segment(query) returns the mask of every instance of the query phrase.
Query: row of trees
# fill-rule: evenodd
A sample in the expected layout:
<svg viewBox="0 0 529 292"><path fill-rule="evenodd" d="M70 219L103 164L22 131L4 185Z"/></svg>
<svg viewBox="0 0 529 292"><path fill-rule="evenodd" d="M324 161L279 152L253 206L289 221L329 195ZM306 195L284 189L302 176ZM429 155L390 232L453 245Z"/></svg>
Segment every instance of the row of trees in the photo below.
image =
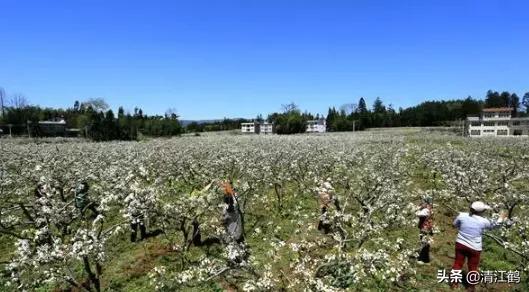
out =
<svg viewBox="0 0 529 292"><path fill-rule="evenodd" d="M275 132L278 134L287 134L304 133L306 130L308 120L316 119L320 116L315 116L310 113L306 112L302 113L296 104L291 103L282 106L283 111L274 113L268 115L267 121L274 124Z"/></svg>
<svg viewBox="0 0 529 292"><path fill-rule="evenodd" d="M517 94L505 91L500 93L496 91L489 90L484 101L478 100L469 96L465 99L461 99L442 101L427 101L406 109L400 108L397 112L393 109L392 105L386 106L380 98L376 99L371 109L368 109L364 98L360 98L357 104L345 104L337 110L335 107L329 108L327 116L327 125L328 131L341 131L362 130L366 128L377 127L427 126L436 126L449 125L451 122L464 119L468 116L479 115L483 108L504 107L509 107L513 108L513 114L518 117L529 116L529 93L526 93L521 100Z"/></svg>
<svg viewBox="0 0 529 292"><path fill-rule="evenodd" d="M185 126L186 132L205 132L218 131L233 130L240 129L241 123L250 122L250 119L232 119L224 118L223 120L217 121L200 122L194 121Z"/></svg>
<svg viewBox="0 0 529 292"><path fill-rule="evenodd" d="M512 93L505 91L500 93L496 91L489 90L486 95L485 102L485 108L500 107L509 107L513 108L514 115L517 115L522 104L525 108L525 113L529 115L529 92L524 95L521 102L519 97L516 93Z"/></svg>
<svg viewBox="0 0 529 292"><path fill-rule="evenodd" d="M125 112L124 108L119 106L117 117L102 98L88 100L83 102L75 101L73 107L65 109L45 108L28 104L27 100L21 95L14 96L10 102L6 102L5 91L0 88L0 123L3 127L5 132L8 127L11 134L18 135L29 134L33 136L41 136L46 134L38 126L38 121L55 121L64 120L67 128L79 129L82 136L98 141L119 140L137 140L139 134L156 137L165 136L174 136L182 133L182 128L175 110L170 109L163 115L146 116L140 108L135 108L133 113Z"/></svg>
<svg viewBox="0 0 529 292"><path fill-rule="evenodd" d="M237 130L241 129L241 123L252 122L256 122L261 123L265 121L275 124L274 125L275 132L279 134L292 134L305 132L306 128L306 124L308 120L319 119L320 115L314 115L307 112L302 112L296 104L290 103L291 104L282 105L282 111L269 114L265 120L262 115L258 115L255 119L230 119L226 118L219 121L195 122L189 123L185 128L185 132L205 132L214 131Z"/></svg>
<svg viewBox="0 0 529 292"><path fill-rule="evenodd" d="M119 108L117 118L114 115L112 109L105 112L93 110L90 106L81 114L83 118L89 118L81 124L86 131L85 135L90 138L97 141L122 140L137 140L139 134L156 137L175 136L181 134L182 130L178 117L175 113L168 113L164 116L150 116L144 115L140 109L135 109L134 114L126 113L122 107Z"/></svg>
<svg viewBox="0 0 529 292"><path fill-rule="evenodd" d="M458 120L464 120L468 116L476 116L480 114L483 108L500 107L512 107L514 116L529 116L529 93L525 94L521 100L516 93L512 93L505 91L500 93L496 91L489 90L484 101L475 99L470 96L464 99L422 102L418 105L404 109L400 107L397 112L392 105L386 106L378 96L370 109L362 96L356 104L351 103L342 105L339 109L333 107L329 108L326 119L328 131L344 131L363 130L367 128L382 127L402 127L447 126ZM294 104L283 105L283 111L268 115L267 121L273 123L276 133L283 134L303 133L306 129L306 121L320 118L320 116L306 112L302 113L300 109ZM240 123L245 121L231 120L234 129L240 128ZM258 122L263 121L263 117L259 116L254 120Z"/></svg>
<svg viewBox="0 0 529 292"><path fill-rule="evenodd" d="M141 109L135 108L133 113L126 113L121 106L116 117L104 99L91 99L84 102L75 101L73 108L64 109L42 108L38 106L30 106L24 96L19 94L13 95L8 103L5 91L0 87L0 125L14 125L10 129L14 135L33 131L33 135L39 135L38 128L26 126L28 121L35 125L44 120L65 119L68 128L80 128L83 136L97 140L136 140L139 133L149 136L171 136L178 135L184 131L190 132L218 131L239 129L242 123L250 121L245 119L227 119L205 123L193 122L182 128L175 110L168 110L163 116L159 115L152 116L144 115ZM396 111L391 104L386 106L380 98L376 98L370 110L364 98L360 98L357 104L346 104L337 109L333 107L329 108L326 119L328 131L349 131L377 127L428 126L437 126L448 125L453 121L465 119L468 115L479 115L483 108L500 107L512 107L515 116L529 116L529 92L524 95L522 99L515 93L505 91L501 92L489 90L483 101L471 98L442 101L427 101L415 106ZM277 134L305 133L307 120L317 119L321 116L302 111L294 104L283 105L283 111L267 115L267 121L273 123ZM263 122L262 116L258 116L254 121Z"/></svg>

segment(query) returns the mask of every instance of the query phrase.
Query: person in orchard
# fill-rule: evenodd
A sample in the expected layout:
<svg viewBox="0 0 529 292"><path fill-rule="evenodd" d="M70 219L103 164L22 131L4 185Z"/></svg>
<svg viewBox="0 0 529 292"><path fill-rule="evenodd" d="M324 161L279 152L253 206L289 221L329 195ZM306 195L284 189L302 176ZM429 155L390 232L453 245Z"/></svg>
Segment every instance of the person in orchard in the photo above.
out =
<svg viewBox="0 0 529 292"><path fill-rule="evenodd" d="M419 263L430 263L430 247L431 237L433 234L433 206L431 197L425 197L423 201L419 207L420 209L416 213L417 217L419 218L419 222L418 226L420 234L420 238L421 246L419 253L418 260Z"/></svg>
<svg viewBox="0 0 529 292"><path fill-rule="evenodd" d="M130 223L131 232L130 237L131 242L136 242L138 229L139 229L140 233L140 240L145 240L143 239L147 238L147 234L145 222L145 218L143 214L141 211L137 211L132 214L132 217Z"/></svg>
<svg viewBox="0 0 529 292"><path fill-rule="evenodd" d="M239 205L238 199L238 195L233 188L232 182L228 180L222 183L224 191L224 203L226 204L223 213L223 224L230 240L235 242L240 243L244 241L244 218Z"/></svg>
<svg viewBox="0 0 529 292"><path fill-rule="evenodd" d="M503 211L497 220L492 221L484 217L486 212L492 208L486 204L480 201L476 201L471 204L470 209L468 213L460 213L454 221L453 224L459 231L457 237L455 247L455 260L452 267L452 271L461 271L466 259L469 272L478 272L482 248L482 237L485 231L500 227L504 223L508 223L506 219L506 215ZM475 289L475 285L469 285L468 290L473 292ZM452 287L454 288L458 286L458 282L453 282Z"/></svg>
<svg viewBox="0 0 529 292"><path fill-rule="evenodd" d="M333 187L329 181L325 181L317 190L319 201L321 216L320 214L320 219L318 223L318 230L322 231L327 235L332 229L332 223L328 216L328 212L331 206L334 205L338 211L341 211L340 205L338 199L336 198L335 191Z"/></svg>
<svg viewBox="0 0 529 292"><path fill-rule="evenodd" d="M97 209L96 208L96 204L90 199L89 194L89 186L87 182L81 182L77 187L75 190L75 196L74 200L75 206L81 213L84 217L84 212L88 209L92 211L94 217L96 217L99 213Z"/></svg>

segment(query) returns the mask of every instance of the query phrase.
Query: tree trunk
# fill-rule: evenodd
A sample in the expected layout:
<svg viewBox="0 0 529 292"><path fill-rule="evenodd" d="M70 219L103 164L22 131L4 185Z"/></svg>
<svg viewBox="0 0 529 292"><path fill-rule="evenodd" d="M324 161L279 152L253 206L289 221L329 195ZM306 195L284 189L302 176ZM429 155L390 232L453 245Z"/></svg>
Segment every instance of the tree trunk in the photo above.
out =
<svg viewBox="0 0 529 292"><path fill-rule="evenodd" d="M274 189L276 194L278 205L278 209L281 210L282 210L283 205L281 191L281 185L277 183L274 184Z"/></svg>
<svg viewBox="0 0 529 292"><path fill-rule="evenodd" d="M96 292L100 292L100 281L98 275L97 275L91 270L90 263L88 257L84 256L83 259L84 268L88 275L88 279L90 283L92 283ZM101 270L101 267L97 264L96 263L96 267L98 274L99 274ZM91 284L89 287L90 291L91 289Z"/></svg>

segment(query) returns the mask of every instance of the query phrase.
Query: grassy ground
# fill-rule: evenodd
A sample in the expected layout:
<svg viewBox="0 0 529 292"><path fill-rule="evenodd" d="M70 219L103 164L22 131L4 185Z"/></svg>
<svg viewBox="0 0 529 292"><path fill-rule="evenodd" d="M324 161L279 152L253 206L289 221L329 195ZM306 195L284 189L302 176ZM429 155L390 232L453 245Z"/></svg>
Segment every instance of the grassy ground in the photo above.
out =
<svg viewBox="0 0 529 292"><path fill-rule="evenodd" d="M103 286L113 291L148 291L153 288L149 286L148 272L157 265L178 265L181 259L177 252L171 250L171 248L163 238L152 238L140 243L133 243L127 242L127 235L119 239L120 244L116 246L113 252L116 256L112 256L113 260L106 265ZM441 232L434 236L434 242L431 250L432 262L426 265L417 265L416 286L416 291L451 291L447 284L437 282L437 270L450 269L454 259L454 243L457 231L450 225L455 215L452 211L443 211L443 206L437 205L435 211L435 223ZM485 239L481 266L482 270L506 270L515 269L509 261L510 255L506 253L492 241ZM275 218L274 222L283 228L274 236L288 243L289 238L296 236L295 231L296 226ZM266 260L266 252L268 247L263 245L249 235L248 242L252 249L252 253L262 260ZM221 282L205 286L185 289L189 291L203 291L226 290L230 288L230 284ZM512 291L515 286L495 284L487 287L483 286L479 287L478 291ZM418 238L417 232L411 232L407 237L410 241ZM287 266L289 260L288 255L284 255L282 266ZM202 252L194 248L197 254Z"/></svg>

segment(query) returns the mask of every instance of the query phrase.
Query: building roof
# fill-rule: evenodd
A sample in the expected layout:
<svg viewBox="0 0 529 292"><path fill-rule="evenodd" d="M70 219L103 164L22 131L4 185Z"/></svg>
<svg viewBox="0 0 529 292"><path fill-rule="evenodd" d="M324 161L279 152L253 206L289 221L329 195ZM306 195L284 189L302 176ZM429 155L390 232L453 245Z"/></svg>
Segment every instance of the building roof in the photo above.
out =
<svg viewBox="0 0 529 292"><path fill-rule="evenodd" d="M492 121L490 122L499 121L529 121L529 117L520 117L512 118L511 116L511 118L507 120L502 118L488 118L485 120L484 121ZM469 121L482 121L484 120L483 119L479 117L470 116L466 118Z"/></svg>
<svg viewBox="0 0 529 292"><path fill-rule="evenodd" d="M512 112L513 110L513 108L505 107L502 107L498 108L487 108L483 109L483 112Z"/></svg>
<svg viewBox="0 0 529 292"><path fill-rule="evenodd" d="M39 121L38 124L43 125L66 125L66 121L62 120L60 121Z"/></svg>
<svg viewBox="0 0 529 292"><path fill-rule="evenodd" d="M66 122L64 121L57 121L59 122L51 121L41 121L40 120L39 125L57 125L66 126Z"/></svg>
<svg viewBox="0 0 529 292"><path fill-rule="evenodd" d="M321 119L308 120L307 123L310 124L317 124L322 125L327 121L323 118L319 118Z"/></svg>

